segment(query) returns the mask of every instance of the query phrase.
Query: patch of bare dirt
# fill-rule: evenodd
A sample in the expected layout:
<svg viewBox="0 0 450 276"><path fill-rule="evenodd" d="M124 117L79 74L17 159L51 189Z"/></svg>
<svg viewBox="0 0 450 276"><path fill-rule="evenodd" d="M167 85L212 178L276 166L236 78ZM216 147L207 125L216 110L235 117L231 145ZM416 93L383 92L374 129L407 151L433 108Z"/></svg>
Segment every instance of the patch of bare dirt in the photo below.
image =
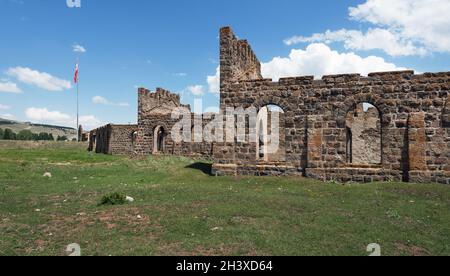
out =
<svg viewBox="0 0 450 276"><path fill-rule="evenodd" d="M162 255L171 256L228 256L238 254L248 256L259 256L260 254L253 248L243 248L243 244L220 244L214 247L197 246L192 250L187 250L183 247L181 243L174 243L170 244L163 245L158 248Z"/></svg>
<svg viewBox="0 0 450 276"><path fill-rule="evenodd" d="M141 210L137 208L121 208L119 209L112 209L99 211L88 213L80 212L72 216L52 215L50 216L49 223L43 224L38 227L40 231L41 231L46 235L57 233L73 234L83 232L86 228L100 224L104 226L108 230L118 228L139 228L148 227L152 222L148 216L142 214Z"/></svg>
<svg viewBox="0 0 450 276"><path fill-rule="evenodd" d="M402 254L410 256L429 256L430 254L430 252L424 248L418 246L412 245L407 245L400 243L396 243L395 245L400 254Z"/></svg>

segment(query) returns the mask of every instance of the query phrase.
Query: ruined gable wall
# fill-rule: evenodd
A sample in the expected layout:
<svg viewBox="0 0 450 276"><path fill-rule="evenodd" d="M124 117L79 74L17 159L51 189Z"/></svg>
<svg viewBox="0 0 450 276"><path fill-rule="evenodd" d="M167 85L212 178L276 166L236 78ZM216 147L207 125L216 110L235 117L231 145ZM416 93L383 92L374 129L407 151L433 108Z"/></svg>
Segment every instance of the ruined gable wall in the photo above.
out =
<svg viewBox="0 0 450 276"><path fill-rule="evenodd" d="M190 105L181 105L179 95L175 94L163 89L159 88L155 92L142 88L137 92L139 93L138 126L138 136L135 150L137 154L144 155L149 155L153 153L154 141L157 137L154 137L154 131L156 127L160 126L164 128L166 134L165 139L165 147L161 154L191 156L198 156L211 157L212 143L203 142L201 143L190 143L186 142L176 143L172 138L171 131L176 123L180 122L180 118L172 119L172 111L177 108L184 108L190 112ZM204 120L203 125L207 124L210 120ZM194 114L191 113L192 119L194 123Z"/></svg>
<svg viewBox="0 0 450 276"><path fill-rule="evenodd" d="M136 152L141 155L150 155L153 151L153 132L156 126L162 126L167 133L173 126L176 122L171 118L171 114L174 109L182 106L180 103L180 99L179 95L173 94L166 90L159 88L154 92L144 88L140 88L138 91L138 135L136 148ZM167 135L166 140L166 144L173 144L171 137Z"/></svg>

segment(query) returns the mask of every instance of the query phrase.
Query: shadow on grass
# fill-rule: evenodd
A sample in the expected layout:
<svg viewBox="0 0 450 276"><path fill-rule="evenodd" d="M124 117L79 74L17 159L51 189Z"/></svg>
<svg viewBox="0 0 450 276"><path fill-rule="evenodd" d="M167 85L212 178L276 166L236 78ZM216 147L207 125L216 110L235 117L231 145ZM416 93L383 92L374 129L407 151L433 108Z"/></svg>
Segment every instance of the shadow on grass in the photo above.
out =
<svg viewBox="0 0 450 276"><path fill-rule="evenodd" d="M196 170L198 170L204 173L204 174L211 175L212 169L212 164L205 163L201 162L197 162L197 163L192 164L188 166L186 166L186 168Z"/></svg>

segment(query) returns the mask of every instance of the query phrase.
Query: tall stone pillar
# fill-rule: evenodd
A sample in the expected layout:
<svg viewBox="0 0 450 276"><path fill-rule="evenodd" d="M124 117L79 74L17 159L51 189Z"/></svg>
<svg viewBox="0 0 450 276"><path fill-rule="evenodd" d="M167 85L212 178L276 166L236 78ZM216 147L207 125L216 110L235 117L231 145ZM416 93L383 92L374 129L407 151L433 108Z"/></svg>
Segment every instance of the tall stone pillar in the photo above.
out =
<svg viewBox="0 0 450 276"><path fill-rule="evenodd" d="M409 174L409 178L411 182L422 182L427 181L428 175L427 171L428 171L426 155L426 147L427 149L426 137L425 112L417 112L409 114L408 127L408 152Z"/></svg>

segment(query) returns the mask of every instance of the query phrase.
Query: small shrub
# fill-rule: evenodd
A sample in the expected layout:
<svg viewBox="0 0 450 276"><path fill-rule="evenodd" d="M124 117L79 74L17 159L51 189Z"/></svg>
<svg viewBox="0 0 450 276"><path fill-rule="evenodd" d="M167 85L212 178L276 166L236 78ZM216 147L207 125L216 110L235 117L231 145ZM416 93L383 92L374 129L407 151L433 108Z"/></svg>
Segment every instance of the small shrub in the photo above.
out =
<svg viewBox="0 0 450 276"><path fill-rule="evenodd" d="M127 202L126 200L126 196L118 193L114 193L109 195L103 196L99 205L123 205Z"/></svg>

